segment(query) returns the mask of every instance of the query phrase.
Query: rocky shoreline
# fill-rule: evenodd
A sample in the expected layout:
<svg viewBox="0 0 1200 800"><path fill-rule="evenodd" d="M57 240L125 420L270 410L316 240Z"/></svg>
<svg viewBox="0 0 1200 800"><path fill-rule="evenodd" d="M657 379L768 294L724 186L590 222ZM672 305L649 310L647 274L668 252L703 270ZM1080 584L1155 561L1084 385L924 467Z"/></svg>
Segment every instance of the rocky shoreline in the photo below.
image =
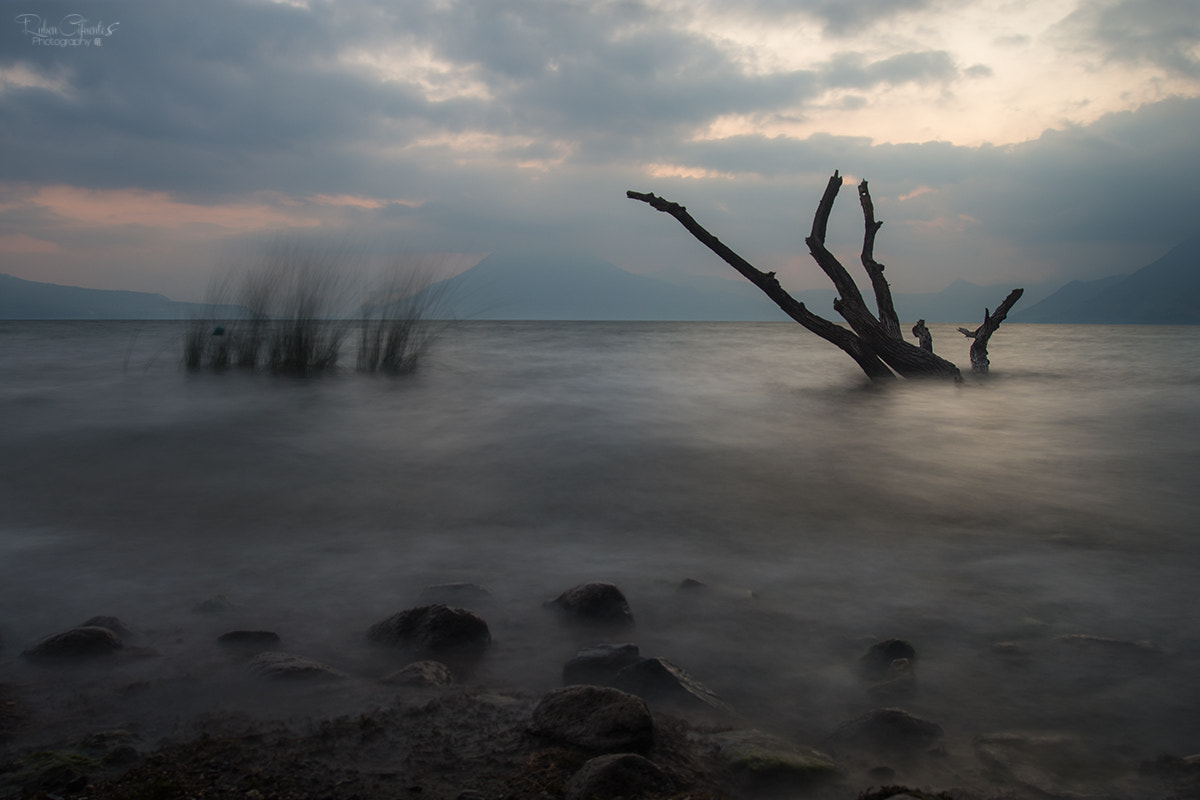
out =
<svg viewBox="0 0 1200 800"><path fill-rule="evenodd" d="M904 708L915 693L919 652L909 641L886 638L866 648L854 668L874 708L835 727L819 742L802 742L756 727L725 700L668 658L643 655L633 639L634 615L622 591L611 583L587 583L568 589L545 605L565 625L593 640L562 665L563 687L539 694L460 681L490 654L491 636L486 619L468 607L487 597L487 589L473 584L430 586L422 595L429 602L403 610L369 627L364 636L376 646L402 653L409 663L373 681L387 690L387 702L358 712L279 720L219 715L156 741L147 741L135 730L114 728L48 741L40 710L19 682L0 683L0 797L95 798L358 798L449 798L453 800L669 798L704 800L774 797L853 798L1122 798L1200 796L1200 758L1168 755L1109 763L1070 737L1011 732L962 737ZM337 687L363 678L286 649L277 632L233 628L214 642L269 692L336 693ZM23 662L51 671L124 660L156 658L153 648L130 644L137 636L117 617L97 617L32 644L20 654ZM1150 654L1148 643L1099 642L1108 647ZM220 613L224 597L197 604L197 613ZM703 589L696 581L685 581L679 591Z"/></svg>

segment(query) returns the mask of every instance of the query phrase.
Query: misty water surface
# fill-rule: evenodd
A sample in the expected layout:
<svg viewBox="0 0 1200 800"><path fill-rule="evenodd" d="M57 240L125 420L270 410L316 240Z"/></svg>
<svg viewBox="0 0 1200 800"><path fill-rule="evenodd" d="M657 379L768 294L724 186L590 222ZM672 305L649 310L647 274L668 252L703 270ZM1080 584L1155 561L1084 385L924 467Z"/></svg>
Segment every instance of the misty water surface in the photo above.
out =
<svg viewBox="0 0 1200 800"><path fill-rule="evenodd" d="M627 638L687 669L761 725L814 741L870 705L853 667L872 640L902 636L918 647L920 692L911 709L964 736L998 730L1067 731L1129 757L1200 751L1200 641L1196 480L1200 467L1200 329L1183 327L1004 326L993 339L991 380L870 387L849 358L792 324L472 323L447 328L419 373L398 380L344 371L310 381L241 372L189 374L180 368L179 328L157 323L0 323L0 621L3 679L46 684L46 701L67 723L78 714L18 652L38 639L100 613L122 617L161 655L101 672L71 671L53 680L149 685L144 708L117 692L85 710L94 716L146 714L148 729L168 731L183 715L248 709L235 668L214 651L212 636L237 626L276 629L289 649L370 678L393 668L362 642L366 626L413 603L422 586L454 581L481 582L495 594L484 609L496 643L471 681L538 691L558 686L562 662L587 641L556 626L540 604L578 581L611 580L627 591L639 625ZM1074 633L1150 644L1098 657L1055 638ZM949 326L933 327L937 351L966 366L966 341ZM222 593L236 608L218 619L191 614L193 604ZM702 596L676 591L684 577L713 587ZM1025 655L1015 663L992 648L1013 641Z"/></svg>

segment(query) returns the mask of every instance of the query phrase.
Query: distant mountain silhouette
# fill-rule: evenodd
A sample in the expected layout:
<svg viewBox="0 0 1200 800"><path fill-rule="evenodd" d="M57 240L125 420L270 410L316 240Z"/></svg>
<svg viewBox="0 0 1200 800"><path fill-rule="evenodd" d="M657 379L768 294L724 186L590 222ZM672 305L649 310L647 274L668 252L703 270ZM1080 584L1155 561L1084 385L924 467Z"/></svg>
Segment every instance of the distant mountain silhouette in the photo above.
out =
<svg viewBox="0 0 1200 800"><path fill-rule="evenodd" d="M635 275L601 259L577 255L564 256L493 254L471 269L436 285L429 292L442 298L438 305L458 317L476 319L781 321L789 319L751 283L739 277L725 278L674 273L654 276ZM958 322L981 321L985 307L994 309L1014 286L980 286L960 280L938 293L893 295L901 321ZM793 294L813 311L834 320L841 320L832 307L836 293L831 289L814 289ZM1028 294L1044 297L1049 287L1028 287Z"/></svg>
<svg viewBox="0 0 1200 800"><path fill-rule="evenodd" d="M434 285L427 290L436 300L437 311L465 319L580 320L659 320L762 321L786 319L768 298L676 284L627 272L607 261L584 255L534 255L495 253L467 271Z"/></svg>
<svg viewBox="0 0 1200 800"><path fill-rule="evenodd" d="M1052 291L1052 285L1043 284L1011 283L982 286L958 278L943 290L933 293L894 294L894 304L901 322L914 322L919 319L924 319L928 322L968 324L974 327L981 323L986 309L995 309L1015 287L1025 288L1021 303L1044 297Z"/></svg>
<svg viewBox="0 0 1200 800"><path fill-rule="evenodd" d="M584 255L498 254L490 255L474 267L427 289L432 313L462 319L776 321L788 318L752 284L738 277L693 276L681 273L658 276L634 275L604 260ZM1183 242L1160 259L1130 275L1085 282L1073 281L1050 294L1048 285L1026 285L1025 305L1010 313L1009 322L1052 323L1087 323L1200 324L1200 241L1199 237ZM207 305L174 301L155 293L90 289L29 281L0 273L0 319L186 319L214 313ZM968 324L982 320L984 308L995 308L1013 287L1007 284L985 287L959 279L938 293L893 294L902 324L917 321ZM796 292L794 297L825 318L839 320L831 305L835 294L830 288ZM222 307L217 316L240 316L236 307Z"/></svg>
<svg viewBox="0 0 1200 800"><path fill-rule="evenodd" d="M193 304L175 302L160 294L115 290L98 290L24 280L5 274L0 274L0 318L7 319L180 319L186 317Z"/></svg>
<svg viewBox="0 0 1200 800"><path fill-rule="evenodd" d="M1185 241L1157 260L1129 275L1112 277L1094 281L1073 281L1042 301L1023 311L1012 314L1009 321L1034 323L1169 324L1200 324L1200 236Z"/></svg>

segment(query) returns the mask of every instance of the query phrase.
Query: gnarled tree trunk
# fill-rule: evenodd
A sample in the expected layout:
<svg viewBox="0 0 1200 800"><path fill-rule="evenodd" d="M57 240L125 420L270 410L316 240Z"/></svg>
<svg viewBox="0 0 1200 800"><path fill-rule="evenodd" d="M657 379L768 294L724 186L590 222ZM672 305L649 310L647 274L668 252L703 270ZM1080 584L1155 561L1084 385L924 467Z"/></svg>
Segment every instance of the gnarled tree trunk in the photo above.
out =
<svg viewBox="0 0 1200 800"><path fill-rule="evenodd" d="M805 240L814 259L833 283L839 294L832 305L849 325L849 330L812 312L783 289L773 272L762 272L747 262L699 224L683 206L652 194L627 191L627 197L645 202L657 210L672 215L697 239L758 287L796 322L845 351L873 381L893 379L897 374L906 377L935 376L962 380L956 365L933 354L931 338L922 323L913 332L920 340L919 346L904 340L883 265L874 260L875 235L883 223L876 220L867 182L863 181L858 188L865 229L861 261L871 280L878 316L869 309L858 286L841 263L825 246L827 223L843 178L836 171L828 183L815 214L811 233ZM976 333L982 334L994 318L994 324L982 339L983 355L986 365L986 342L1023 290L1017 289L995 314L985 317L985 323Z"/></svg>
<svg viewBox="0 0 1200 800"><path fill-rule="evenodd" d="M1019 288L1012 291L994 312L989 312L985 307L984 321L982 325L973 331L963 328L958 328L959 332L973 340L970 349L970 356L972 364L972 372L979 374L988 374L990 364L987 348L989 339L1006 317L1008 312L1022 296L1024 290Z"/></svg>

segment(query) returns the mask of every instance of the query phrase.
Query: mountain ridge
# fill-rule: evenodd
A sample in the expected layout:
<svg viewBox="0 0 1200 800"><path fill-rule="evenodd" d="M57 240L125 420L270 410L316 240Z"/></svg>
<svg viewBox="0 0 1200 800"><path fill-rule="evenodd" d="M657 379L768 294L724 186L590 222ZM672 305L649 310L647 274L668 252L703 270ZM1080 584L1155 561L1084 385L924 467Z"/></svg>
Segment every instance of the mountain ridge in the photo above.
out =
<svg viewBox="0 0 1200 800"><path fill-rule="evenodd" d="M1118 324L1200 324L1200 235L1185 240L1154 261L1130 274L1089 281L1072 281L1042 301L1011 315L1009 321L1016 323Z"/></svg>
<svg viewBox="0 0 1200 800"><path fill-rule="evenodd" d="M755 321L782 321L788 318L748 281L677 273L666 275L637 275L593 255L493 253L470 269L430 286L418 299L434 314L456 319ZM1017 307L1009 317L1009 323L1200 324L1200 236L1184 241L1150 264L1130 274L1090 281L1073 281L1056 288L1046 284L1025 285L1025 308ZM0 319L188 319L212 314L211 305L176 301L159 294L120 290L91 289L31 281L0 273ZM982 320L984 308L995 308L1013 287L1007 284L983 286L959 278L938 292L893 295L902 322L925 321L962 324ZM834 320L832 288L794 292L794 296L817 313Z"/></svg>

